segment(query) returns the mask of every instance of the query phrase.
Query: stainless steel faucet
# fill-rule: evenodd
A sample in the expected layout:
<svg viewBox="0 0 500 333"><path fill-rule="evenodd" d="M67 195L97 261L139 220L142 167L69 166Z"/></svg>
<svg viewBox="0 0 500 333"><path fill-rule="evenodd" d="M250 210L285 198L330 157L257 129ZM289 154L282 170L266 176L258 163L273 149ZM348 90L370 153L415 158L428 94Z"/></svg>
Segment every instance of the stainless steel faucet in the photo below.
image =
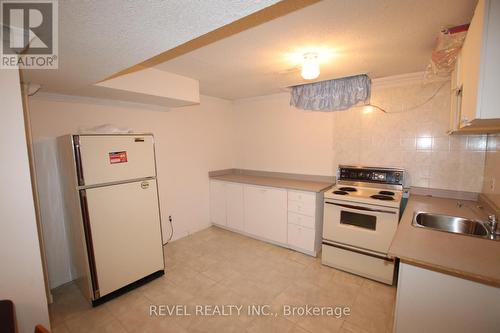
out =
<svg viewBox="0 0 500 333"><path fill-rule="evenodd" d="M490 227L491 233L491 237L492 239L496 238L496 234L498 225L498 221L497 220L496 215L493 214L488 216L488 223Z"/></svg>

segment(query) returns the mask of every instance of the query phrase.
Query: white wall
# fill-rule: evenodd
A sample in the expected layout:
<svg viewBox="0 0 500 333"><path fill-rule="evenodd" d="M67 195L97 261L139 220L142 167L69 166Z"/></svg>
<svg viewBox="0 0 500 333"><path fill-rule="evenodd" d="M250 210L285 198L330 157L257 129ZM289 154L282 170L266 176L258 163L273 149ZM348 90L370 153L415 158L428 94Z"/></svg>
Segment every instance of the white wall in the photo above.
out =
<svg viewBox="0 0 500 333"><path fill-rule="evenodd" d="M137 132L152 132L155 136L157 159L159 192L163 226L164 240L169 236L168 216L172 214L175 232L174 239L179 238L209 226L208 179L207 175L209 170L228 168L233 166L232 122L231 103L220 99L202 96L201 105L169 109L92 99L66 97L40 94L30 98L30 109L33 137L36 146L47 144L54 138L64 134L75 133L81 128L87 128L108 123L121 127L128 127ZM55 287L62 280L52 278L56 273L65 276L60 263L58 269L52 268L49 272L50 281L58 280L50 287ZM59 250L61 245L67 246L66 239L64 243L51 241L46 242L47 252ZM36 153L37 175L40 179L47 178L50 170L43 172L39 167L42 157ZM63 235L64 231L58 227L44 233ZM46 193L41 193L42 206L49 200ZM52 220L43 224L58 224ZM54 235L52 239L61 239Z"/></svg>
<svg viewBox="0 0 500 333"><path fill-rule="evenodd" d="M233 105L235 120L234 124L235 128L236 168L319 175L333 175L332 153L333 131L333 113L303 112L289 106L290 93L282 93L254 98L236 100Z"/></svg>
<svg viewBox="0 0 500 333"><path fill-rule="evenodd" d="M75 133L81 128L87 128L102 124L109 123L122 127L128 127L137 132L152 132L155 136L157 155L158 178L164 223L171 214L174 219L175 237L177 238L193 232L208 224L208 185L207 170L232 167L232 143L229 139L231 128L231 110L229 101L203 96L200 105L173 109L166 111L151 110L129 104L106 104L99 101L89 99L56 101L41 97L30 99L30 109L34 142L70 133ZM195 206L192 199L196 199Z"/></svg>
<svg viewBox="0 0 500 333"><path fill-rule="evenodd" d="M0 240L0 299L11 299L15 304L18 323L20 333L32 333L36 324L42 324L49 328L49 320L42 268L31 184L27 149L20 87L18 71L12 70L0 70L0 89L1 111L0 116L2 127L0 134L0 154L1 158L0 169Z"/></svg>

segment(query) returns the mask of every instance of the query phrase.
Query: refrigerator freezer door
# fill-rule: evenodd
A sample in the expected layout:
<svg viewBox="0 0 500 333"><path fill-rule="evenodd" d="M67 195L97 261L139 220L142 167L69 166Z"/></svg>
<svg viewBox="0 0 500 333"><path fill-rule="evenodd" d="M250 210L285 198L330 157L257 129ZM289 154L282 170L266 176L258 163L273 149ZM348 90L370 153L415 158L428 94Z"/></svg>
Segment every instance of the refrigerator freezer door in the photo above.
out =
<svg viewBox="0 0 500 333"><path fill-rule="evenodd" d="M79 137L81 166L83 173L84 184L79 184L86 186L137 179L156 176L153 139L152 135L135 136L137 135L97 136L85 136L83 135Z"/></svg>
<svg viewBox="0 0 500 333"><path fill-rule="evenodd" d="M99 293L101 297L148 275L164 268L163 254L157 193L155 180L142 181L88 189L86 191L89 218Z"/></svg>

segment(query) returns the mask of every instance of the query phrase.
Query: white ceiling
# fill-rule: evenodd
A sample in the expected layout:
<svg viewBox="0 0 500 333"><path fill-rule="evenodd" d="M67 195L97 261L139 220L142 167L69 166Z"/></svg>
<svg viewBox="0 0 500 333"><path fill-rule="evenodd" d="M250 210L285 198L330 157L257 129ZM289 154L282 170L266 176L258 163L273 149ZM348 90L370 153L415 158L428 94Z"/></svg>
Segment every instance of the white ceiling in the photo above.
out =
<svg viewBox="0 0 500 333"><path fill-rule="evenodd" d="M201 48L156 66L159 69L194 78L199 80L202 94L229 99L235 99L279 92L288 86L304 83L297 68L296 55L301 55L305 50L319 48L327 50L330 57L321 66L321 74L317 81L369 72L371 78L376 78L425 70L438 33L443 26L463 24L470 21L477 0L325 0Z"/></svg>
<svg viewBox="0 0 500 333"><path fill-rule="evenodd" d="M127 68L190 40L255 12L279 1L277 0L260 0L256 1L238 0L213 0L207 1L185 0L178 1L150 0L133 1L129 0L65 0L59 2L59 70L26 70L23 74L23 81L41 84L44 91L72 94L81 94L91 85L108 77L117 72Z"/></svg>

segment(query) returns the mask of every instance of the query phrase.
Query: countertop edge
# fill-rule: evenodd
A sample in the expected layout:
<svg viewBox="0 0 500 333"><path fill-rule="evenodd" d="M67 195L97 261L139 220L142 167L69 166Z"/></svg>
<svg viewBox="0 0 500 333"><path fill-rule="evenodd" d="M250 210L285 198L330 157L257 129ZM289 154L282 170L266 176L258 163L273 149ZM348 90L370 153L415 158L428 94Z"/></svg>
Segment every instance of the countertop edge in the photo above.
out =
<svg viewBox="0 0 500 333"><path fill-rule="evenodd" d="M304 187L281 184L278 186L275 184L273 184L272 179L278 179L281 181L286 182L288 181L293 182L302 181L294 179L282 178L259 176L251 176L264 180L261 182L253 182L248 180L242 179L228 179L224 176L228 175L218 175L216 176L209 176L209 179L212 179L222 181L239 183L251 185L261 186L265 186L279 188L283 188L300 191L312 192L317 193L321 193L325 191L335 184L333 183L335 182L322 184L321 182L308 181L304 181L305 182L318 184L319 187L314 189L304 186ZM269 178L271 181L266 182L266 178Z"/></svg>
<svg viewBox="0 0 500 333"><path fill-rule="evenodd" d="M401 262L422 268L449 275L479 283L495 287L500 288L500 280L494 279L489 278L481 275L471 273L448 268L448 267L443 266L429 263L402 256L399 256L393 253L389 253L389 255L399 258Z"/></svg>

